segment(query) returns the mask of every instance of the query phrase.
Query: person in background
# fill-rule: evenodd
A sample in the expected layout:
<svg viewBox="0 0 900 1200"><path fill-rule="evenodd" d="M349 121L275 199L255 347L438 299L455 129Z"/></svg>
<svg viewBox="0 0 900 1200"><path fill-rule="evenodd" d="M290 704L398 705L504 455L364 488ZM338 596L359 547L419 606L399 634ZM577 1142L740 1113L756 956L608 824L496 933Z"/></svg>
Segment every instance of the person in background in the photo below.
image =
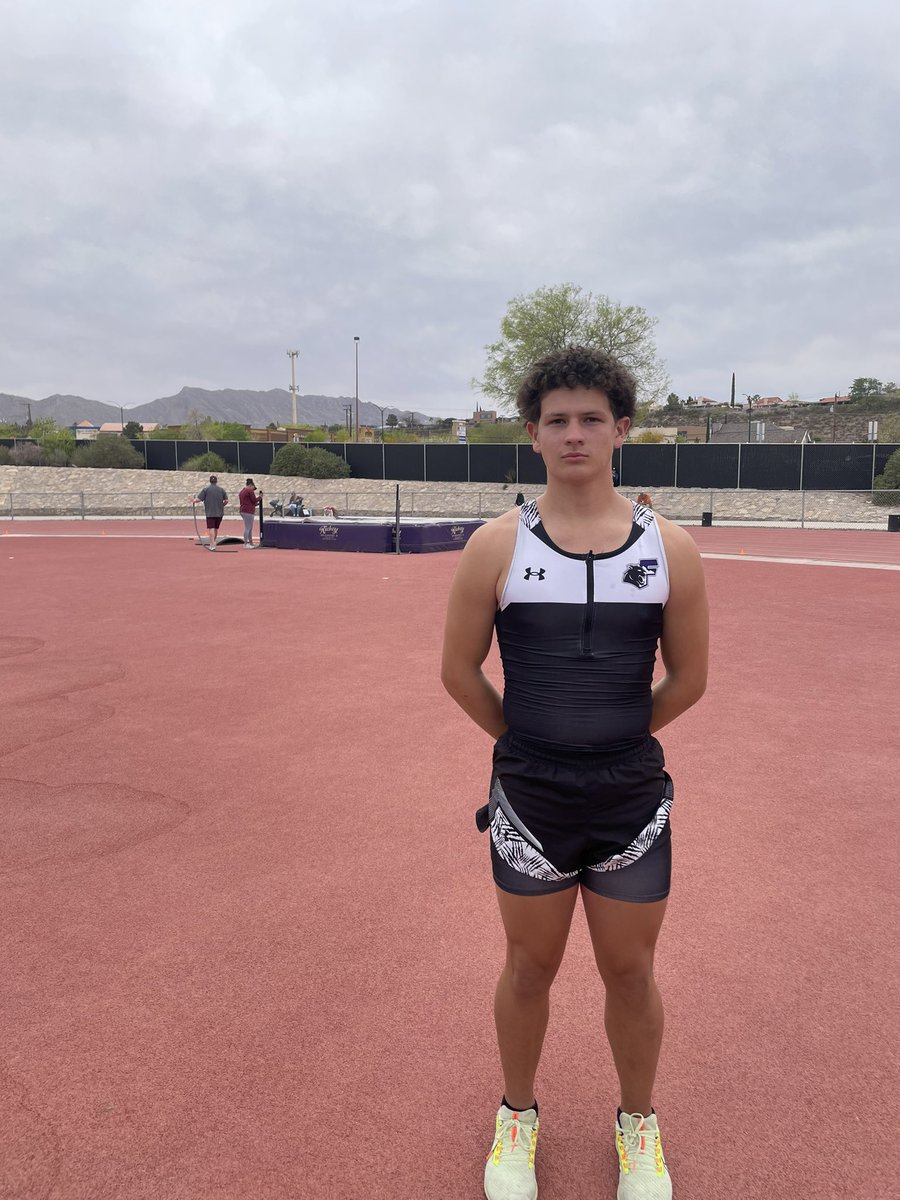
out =
<svg viewBox="0 0 900 1200"><path fill-rule="evenodd" d="M219 486L216 475L210 475L208 484L199 492L193 503L203 502L205 512L207 529L209 538L209 549L215 549L219 528L224 514L224 507L229 503L227 494L223 488Z"/></svg>
<svg viewBox="0 0 900 1200"><path fill-rule="evenodd" d="M254 481L252 478L247 478L245 487L239 492L239 508L243 523L243 533L244 545L251 548L253 547L252 533L255 514L259 503Z"/></svg>

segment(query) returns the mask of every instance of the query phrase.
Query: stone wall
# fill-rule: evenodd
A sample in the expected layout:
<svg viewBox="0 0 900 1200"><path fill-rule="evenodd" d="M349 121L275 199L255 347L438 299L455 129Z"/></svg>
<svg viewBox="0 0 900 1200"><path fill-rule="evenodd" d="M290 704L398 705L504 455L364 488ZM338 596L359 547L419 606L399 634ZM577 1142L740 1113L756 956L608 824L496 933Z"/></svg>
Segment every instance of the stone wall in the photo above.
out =
<svg viewBox="0 0 900 1200"><path fill-rule="evenodd" d="M190 513L190 499L208 481L207 473L0 466L0 519L21 516L184 516ZM754 521L773 524L801 522L885 528L887 512L900 510L900 494L894 508L874 507L866 493L684 489L627 487L621 491L633 499L643 489L651 495L656 510L676 520L699 523L703 512L712 510L715 521ZM403 514L445 516L495 516L511 507L519 489L529 499L541 494L541 486L472 483L466 484L403 482L400 487ZM395 509L395 482L359 479L323 480L262 476L258 480L266 498L286 498L295 490L317 511L331 504L339 514L392 515ZM247 476L231 473L218 476L233 502L229 511L237 513L237 495Z"/></svg>

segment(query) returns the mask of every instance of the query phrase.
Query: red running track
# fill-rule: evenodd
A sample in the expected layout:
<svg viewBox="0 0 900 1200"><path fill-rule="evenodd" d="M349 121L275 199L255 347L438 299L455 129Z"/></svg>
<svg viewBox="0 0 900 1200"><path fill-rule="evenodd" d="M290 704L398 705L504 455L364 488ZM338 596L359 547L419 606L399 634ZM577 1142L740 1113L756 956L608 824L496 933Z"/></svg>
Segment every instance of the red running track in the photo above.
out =
<svg viewBox="0 0 900 1200"><path fill-rule="evenodd" d="M445 596L457 555L390 557L263 551L212 555L181 540L96 539L11 538L0 542L2 691L0 718L0 955L0 1196L28 1200L393 1200L398 1197L477 1198L501 1084L489 1011L502 943L483 839L471 819L487 788L489 743L443 695L436 673ZM895 1197L895 1164L883 1149L896 1105L899 1062L888 1019L897 998L896 620L900 590L898 572L745 561L707 560L715 645L708 695L661 737L676 781L674 887L658 961L669 1021L656 1099L678 1200ZM617 1181L610 1131L617 1096L586 931L577 919L555 998L541 1078L541 1200L612 1199Z"/></svg>

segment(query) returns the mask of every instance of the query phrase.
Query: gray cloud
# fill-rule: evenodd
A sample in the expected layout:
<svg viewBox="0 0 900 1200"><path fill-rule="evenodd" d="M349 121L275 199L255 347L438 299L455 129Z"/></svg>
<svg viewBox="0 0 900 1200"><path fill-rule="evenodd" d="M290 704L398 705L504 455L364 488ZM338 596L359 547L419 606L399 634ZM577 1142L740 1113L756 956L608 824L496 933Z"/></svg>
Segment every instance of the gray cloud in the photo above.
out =
<svg viewBox="0 0 900 1200"><path fill-rule="evenodd" d="M190 384L213 387L284 387L289 345L301 348L301 391L340 394L353 390L353 334L360 334L361 391L368 399L441 414L462 413L474 403L469 387L511 295L565 279L644 307L658 318L658 343L678 391L724 396L734 369L740 391L814 396L845 388L857 373L900 377L900 341L893 297L900 250L897 217L900 16L889 3L749 3L733 14L710 0L615 2L600 12L589 3L374 2L319 6L227 0L191 4L85 0L76 10L52 0L20 11L0 45L1 150L7 168L0 186L1 297L6 315L0 338L0 391L39 396L62 390L116 403L140 403Z"/></svg>

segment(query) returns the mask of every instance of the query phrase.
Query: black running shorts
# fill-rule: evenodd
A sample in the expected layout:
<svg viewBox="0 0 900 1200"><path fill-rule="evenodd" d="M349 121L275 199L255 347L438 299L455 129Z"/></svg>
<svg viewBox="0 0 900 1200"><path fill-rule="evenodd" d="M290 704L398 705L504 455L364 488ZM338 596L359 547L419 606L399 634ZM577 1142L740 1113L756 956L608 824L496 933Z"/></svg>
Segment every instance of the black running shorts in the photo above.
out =
<svg viewBox="0 0 900 1200"><path fill-rule="evenodd" d="M671 870L671 836L669 816L674 794L671 778L664 769L663 749L653 736L626 753L593 753L543 746L508 732L495 743L489 803L475 815L479 830L490 829L494 881L504 891L522 895L550 894L580 884L599 895L618 900L647 903L664 899L669 893Z"/></svg>

